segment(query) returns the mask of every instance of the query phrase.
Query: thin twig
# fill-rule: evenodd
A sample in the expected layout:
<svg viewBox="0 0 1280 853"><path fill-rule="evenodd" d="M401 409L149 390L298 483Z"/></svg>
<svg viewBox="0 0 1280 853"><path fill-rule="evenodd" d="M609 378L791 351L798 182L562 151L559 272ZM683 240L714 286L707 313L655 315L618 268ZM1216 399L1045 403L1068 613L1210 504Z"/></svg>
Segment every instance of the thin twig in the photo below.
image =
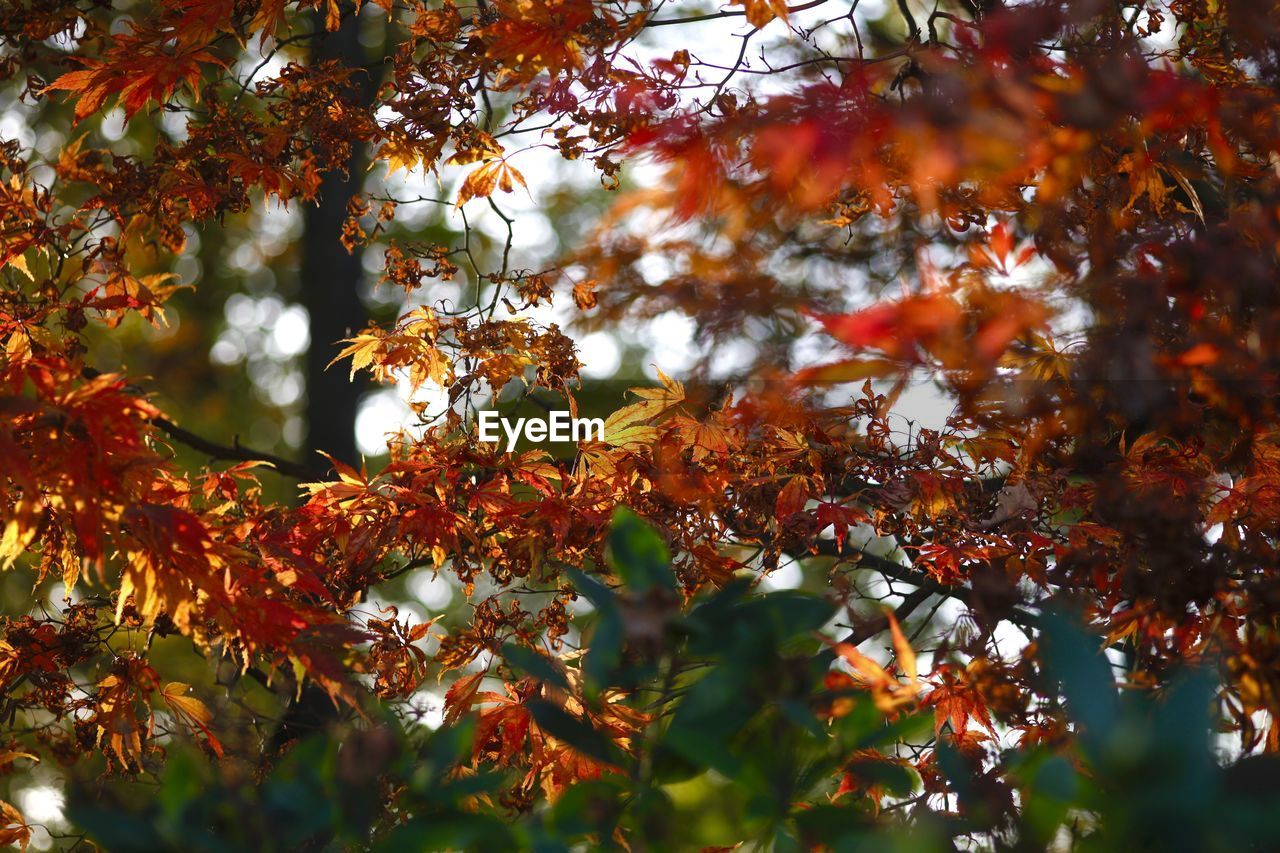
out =
<svg viewBox="0 0 1280 853"><path fill-rule="evenodd" d="M680 18L654 20L645 23L644 28L692 23L732 17L741 17L746 15L745 9L743 10L731 10ZM828 0L811 0L811 2L788 7L788 13L792 13L807 10L824 4Z"/></svg>
<svg viewBox="0 0 1280 853"><path fill-rule="evenodd" d="M175 440L193 449L208 454L212 459L232 461L256 461L268 464L281 474L300 479L312 480L322 478L322 473L315 469L263 451L258 451L240 445L238 439L231 445L220 444L204 438L181 427L164 417L153 417L150 423Z"/></svg>

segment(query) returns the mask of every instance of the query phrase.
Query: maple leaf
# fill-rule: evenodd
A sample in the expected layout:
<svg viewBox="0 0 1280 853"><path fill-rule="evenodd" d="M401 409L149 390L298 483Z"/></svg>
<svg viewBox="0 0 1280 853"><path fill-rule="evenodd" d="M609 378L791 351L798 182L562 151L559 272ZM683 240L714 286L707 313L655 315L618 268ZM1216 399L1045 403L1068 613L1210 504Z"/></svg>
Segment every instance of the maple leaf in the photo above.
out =
<svg viewBox="0 0 1280 853"><path fill-rule="evenodd" d="M889 624L897 662L903 672L910 682L919 682L919 675L916 657L914 652L902 631L895 615L891 611L886 614Z"/></svg>
<svg viewBox="0 0 1280 853"><path fill-rule="evenodd" d="M629 417L616 412L605 421L604 438L605 443L620 448L637 448L645 446L655 440L658 434L656 428L640 423L636 423Z"/></svg>
<svg viewBox="0 0 1280 853"><path fill-rule="evenodd" d="M0 533L0 569L9 569L22 554L26 552L38 534L37 521L40 515L40 507L34 500L25 499L16 501L5 523L3 533Z"/></svg>
<svg viewBox="0 0 1280 853"><path fill-rule="evenodd" d="M1023 481L1015 484L1006 484L997 495L997 506L991 517L983 521L980 525L982 529L990 529L1007 521L1023 516L1028 513L1033 513L1039 509L1039 502Z"/></svg>
<svg viewBox="0 0 1280 853"><path fill-rule="evenodd" d="M1057 379L1066 381L1071 375L1073 361L1069 353L1058 348L1052 339L1033 330L1027 335L1023 346L1006 351L1000 358L1000 365L1023 370L1028 378L1041 381Z"/></svg>
<svg viewBox="0 0 1280 853"><path fill-rule="evenodd" d="M959 327L964 320L962 306L949 296L940 294L928 294L910 297L897 302L881 303L848 315L816 315L819 321L832 336L854 349L878 349L900 359L913 358L917 344L928 345Z"/></svg>
<svg viewBox="0 0 1280 853"><path fill-rule="evenodd" d="M139 697L137 689L126 677L118 674L110 674L99 682L94 714L90 721L96 726L96 742L109 759L115 758L125 769L140 767L143 754L143 732L150 729L139 719L135 705Z"/></svg>
<svg viewBox="0 0 1280 853"><path fill-rule="evenodd" d="M208 726L212 719L212 714L204 703L197 698L186 695L191 686L180 682L168 682L161 691L162 697L178 722L193 732L198 731L203 734L210 747L220 759L223 754L223 747Z"/></svg>
<svg viewBox="0 0 1280 853"><path fill-rule="evenodd" d="M268 39L274 36L277 31L286 20L286 10L289 0L259 0L259 7L257 12L249 25L251 30L261 29L259 44L260 48L265 45Z"/></svg>
<svg viewBox="0 0 1280 853"><path fill-rule="evenodd" d="M477 721L473 751L476 758L484 757L501 765L511 764L523 757L524 743L534 728L531 714L513 689L508 687L510 695L506 696L492 693L482 694L480 698L487 703L496 703L496 707L488 708L481 712Z"/></svg>
<svg viewBox="0 0 1280 853"><path fill-rule="evenodd" d="M629 389L630 393L640 398L640 402L631 404L612 413L605 421L605 442L617 447L637 447L651 442L657 435L657 430L649 425L651 421L684 402L685 392L683 384L658 370L661 387L657 388L638 387Z"/></svg>
<svg viewBox="0 0 1280 853"><path fill-rule="evenodd" d="M672 419L680 436L692 449L692 460L696 462L711 456L722 456L729 453L738 443L733 433L715 418L704 421L697 421L691 418L680 416Z"/></svg>
<svg viewBox="0 0 1280 853"><path fill-rule="evenodd" d="M968 685L949 683L935 688L927 695L926 704L933 706L935 715L935 736L941 736L943 725L950 725L953 735L959 736L967 732L970 720L975 720L990 731L994 732L990 715L980 694Z"/></svg>
<svg viewBox="0 0 1280 853"><path fill-rule="evenodd" d="M421 165L434 169L436 160L439 158L447 137L441 136L432 137L426 144L404 135L392 135L379 151L375 159L385 161L388 168L388 177L401 170L411 173Z"/></svg>
<svg viewBox="0 0 1280 853"><path fill-rule="evenodd" d="M494 6L503 14L501 19L481 30L489 57L501 60L511 75L520 80L528 80L542 70L548 70L553 76L567 69L580 67L582 63L582 47L587 40L577 31L595 17L594 5L588 0L495 0Z"/></svg>
<svg viewBox="0 0 1280 853"><path fill-rule="evenodd" d="M98 748L112 771L156 766L150 699L214 755L211 712L183 682L162 684L146 660L172 632L254 674L284 672L354 706L369 690L393 706L418 689L430 663L456 670L509 643L581 650L581 668L546 655L557 684L455 671L444 718L471 717L480 736L429 790L463 801L430 803L374 750L340 750L337 773L382 794L376 826L436 822L435 804L491 825L495 809L537 816L575 783L616 771L606 756L635 751L639 771L708 696L741 632L702 631L726 606L786 603L785 622L859 595L849 576L875 575L969 607L951 622L936 646L965 654L962 676L937 663L925 696L916 653L893 614L882 623L893 666L845 646L827 678L832 718L873 703L889 717L931 703L937 736L948 729L953 762L928 743L828 757L833 779L777 777L761 790L753 752L702 759L723 733L708 723L682 758L691 772L742 764L743 795L769 813L807 812L805 843L825 850L825 793L875 813L883 780L919 771L924 790L895 804L907 826L955 791L978 790L983 820L1016 838L1035 802L1019 754L994 743L993 714L1058 763L1094 749L1036 647L1053 590L1066 588L1104 638L1137 646L1134 704L1163 691L1177 662L1220 650L1221 727L1239 734L1241 751L1280 751L1280 726L1256 723L1277 713L1275 602L1265 581L1280 520L1280 436L1270 394L1275 362L1273 122L1270 3L1155 3L1131 20L1106 4L1022 3L940 24L947 49L924 50L903 6L906 39L858 41L850 18L824 24L861 54L824 77L813 70L832 59L803 38L746 69L761 86L720 85L705 104L687 95L711 78L695 41L652 63L622 49L650 23L708 40L789 17L782 0L737 0L730 15L663 19L586 0L502 0L461 11L451 2L371 0L398 18L397 37L355 66L278 46L229 74L222 65L253 32L282 37L291 15L329 31L352 25L367 0L176 0L82 3L0 3L0 31L23 46L0 57L0 77L38 77L53 45L71 53L48 92L71 105L32 116L38 147L0 145L0 565L34 570L37 595L0 622L0 673L11 737L0 752L0 772L23 772L26 747L69 759ZM216 439L175 455L161 413L117 377L91 377L84 362L153 344L157 384L208 325L197 315L160 337L131 333L132 314L159 326L175 289L171 270L189 232L217 255L221 223L243 220L255 190L326 207L345 201L320 183L372 148L390 173L458 164L456 206L525 186L503 144L546 131L538 143L617 181L622 158L654 153L670 170L622 203L561 270L511 270L520 248L469 222L456 242L430 223L399 222L403 242L386 253L387 280L410 292L462 272L449 258L465 255L476 304L433 292L393 327L367 327L338 346L354 372L448 390L445 416L395 439L387 466L373 476L333 461L332 483L303 483L304 505L276 499L243 468L220 470ZM576 393L577 350L566 336L493 314L555 304L561 271L585 324L631 339L637 323L675 311L690 318L710 353L755 351L729 402L707 407L669 378L620 402L603 441L583 442L576 463L537 453L501 456L475 442L465 406L510 380ZM603 556L608 515L617 504L639 505L669 545L680 593L652 607L617 590L565 580ZM743 630L788 644L748 648L734 731L771 731L762 712L816 732L782 667L807 665L771 618ZM432 661L426 626L366 615L377 583L414 568L451 576L469 598ZM942 425L895 421L908 369L933 370L958 405ZM186 129L118 139L65 127L114 106L131 120L160 103ZM342 244L355 252L388 237L397 202L352 203ZM831 588L772 598L749 584L786 557ZM594 830L571 821L576 844L653 847L640 820ZM851 352L793 374L809 357L805 315ZM913 555L911 566L847 548L854 524ZM1046 331L1056 309L1084 326L1076 342L1058 348ZM1087 755L1092 786L1118 803L1131 792ZM627 691L580 691L585 670L625 674ZM228 767L261 765L253 738L225 743ZM636 803L635 774L621 773L597 789ZM27 844L24 816L6 808L0 839ZM837 403L823 383L863 383L862 395ZM591 588L595 615L575 626L575 595ZM81 595L52 614L47 581ZM1020 659L1002 640L1006 623L1028 634ZM1182 39L1174 47L1144 43L1167 23ZM629 219L643 208L677 229ZM661 840L688 847L677 820ZM228 462L256 455L229 439ZM551 847L563 821L541 822ZM904 295L880 296L898 278Z"/></svg>
<svg viewBox="0 0 1280 853"><path fill-rule="evenodd" d="M30 753L11 750L0 751L0 768L3 768L18 758L25 758L35 762L39 761L38 757Z"/></svg>
<svg viewBox="0 0 1280 853"><path fill-rule="evenodd" d="M575 283L573 289L573 299L575 304L580 310L585 311L592 309L598 304L598 295L596 291L599 285L594 279Z"/></svg>
<svg viewBox="0 0 1280 853"><path fill-rule="evenodd" d="M886 713L894 712L904 706L915 702L923 687L918 674L915 655L901 631L893 614L889 612L887 616L892 631L894 647L899 665L909 680L905 683L889 674L880 664L863 654L851 643L826 640L840 657L844 659L854 670L854 680L871 691L876 707Z"/></svg>
<svg viewBox="0 0 1280 853"><path fill-rule="evenodd" d="M143 504L126 509L124 516L130 526L130 540L125 550L125 566L121 573L116 616L120 619L130 599L143 619L150 624L163 612L180 628L186 628L196 612L199 600L224 601L227 593L214 574L218 563L209 532L199 517L188 511L168 506Z"/></svg>
<svg viewBox="0 0 1280 853"><path fill-rule="evenodd" d="M181 14L172 29L179 43L185 46L206 45L221 32L230 30L232 23L231 19L235 11L235 0L181 0Z"/></svg>
<svg viewBox="0 0 1280 853"><path fill-rule="evenodd" d="M478 672L457 679L446 692L444 703L444 725L452 725L471 709L474 703L482 680L485 676L485 672Z"/></svg>
<svg viewBox="0 0 1280 853"><path fill-rule="evenodd" d="M971 296L970 302L979 319L978 329L973 337L973 349L980 360L987 363L994 363L1016 338L1022 337L1043 326L1048 314L1047 309L1040 302L1013 293L998 291L981 291Z"/></svg>
<svg viewBox="0 0 1280 853"><path fill-rule="evenodd" d="M497 159L489 162L472 171L466 178L460 188L455 207L460 207L473 198L487 198L496 190L509 193L513 191L516 183L527 189L524 177L503 159Z"/></svg>
<svg viewBox="0 0 1280 853"><path fill-rule="evenodd" d="M735 6L743 6L747 20L753 27L762 28L774 19L781 20L785 23L788 19L789 10L785 0L738 0L728 5Z"/></svg>
<svg viewBox="0 0 1280 853"><path fill-rule="evenodd" d="M891 360L882 358L868 358L864 359L851 359L803 369L794 374L796 381L803 383L812 382L830 382L835 383L858 382L870 379L881 379L891 377L900 373L902 369L901 365Z"/></svg>
<svg viewBox="0 0 1280 853"><path fill-rule="evenodd" d="M810 495L810 485L807 477L797 475L790 478L779 492L775 501L774 512L776 518L781 525L797 514L803 512Z"/></svg>
<svg viewBox="0 0 1280 853"><path fill-rule="evenodd" d="M22 851L26 851L31 839L32 829L18 809L6 801L0 801L0 844L11 845L17 845Z"/></svg>
<svg viewBox="0 0 1280 853"><path fill-rule="evenodd" d="M842 547L851 526L859 523L868 522L870 518L866 512L856 507L825 501L820 501L815 509L815 516L818 531L825 530L827 526L832 525L836 540Z"/></svg>
<svg viewBox="0 0 1280 853"><path fill-rule="evenodd" d="M44 91L61 90L76 94L75 120L79 122L98 110L113 95L118 96L127 122L152 99L162 104L181 86L185 86L197 100L204 65L225 67L225 61L203 48L188 48L169 53L138 37L121 35L102 60L81 60L82 69L65 73L47 86Z"/></svg>
<svg viewBox="0 0 1280 853"><path fill-rule="evenodd" d="M327 368L346 357L351 357L350 379L354 379L356 372L373 364L384 346L385 335L375 330L341 341L349 345L342 350L328 363Z"/></svg>

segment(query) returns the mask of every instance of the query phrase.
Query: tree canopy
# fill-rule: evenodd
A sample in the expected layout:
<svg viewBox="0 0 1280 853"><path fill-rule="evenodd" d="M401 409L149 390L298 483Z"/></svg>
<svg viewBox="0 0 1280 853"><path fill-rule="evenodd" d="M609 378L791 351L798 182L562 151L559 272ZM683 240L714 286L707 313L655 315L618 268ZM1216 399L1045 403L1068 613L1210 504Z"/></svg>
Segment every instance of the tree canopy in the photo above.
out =
<svg viewBox="0 0 1280 853"><path fill-rule="evenodd" d="M1242 0L935 0L700 3L693 0L10 0L0 8L0 518L0 725L0 842L114 849L1011 849L1273 849L1280 844L1280 563L1280 288L1280 5ZM481 441L478 412L599 414L605 434L568 445ZM360 405L395 398L404 411L376 449L355 440ZM54 791L66 807L32 816L33 791ZM606 341L617 364L593 365L585 340ZM663 365L674 329L688 332L685 356Z"/></svg>

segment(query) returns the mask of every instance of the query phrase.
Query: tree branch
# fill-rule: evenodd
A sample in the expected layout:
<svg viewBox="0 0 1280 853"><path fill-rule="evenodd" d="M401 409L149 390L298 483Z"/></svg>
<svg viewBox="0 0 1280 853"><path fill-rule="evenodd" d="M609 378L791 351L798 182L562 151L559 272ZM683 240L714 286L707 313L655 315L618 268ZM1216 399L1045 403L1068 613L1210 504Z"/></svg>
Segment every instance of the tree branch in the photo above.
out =
<svg viewBox="0 0 1280 853"><path fill-rule="evenodd" d="M897 5L900 13L909 29L911 41L916 42L920 41L920 29L909 8L906 0L897 0Z"/></svg>
<svg viewBox="0 0 1280 853"><path fill-rule="evenodd" d="M872 483L864 478L853 474L844 474L831 482L829 491L832 496L847 497L857 495L865 495L874 496L883 491L884 485ZM1004 476L992 477L966 480L966 483L976 483L985 494L998 494L1008 479Z"/></svg>
<svg viewBox="0 0 1280 853"><path fill-rule="evenodd" d="M693 23L724 18L746 16L746 9L735 11L724 11L681 18L664 19L649 21L644 24L645 28L680 24ZM787 7L788 14L813 8L824 4L828 0L811 0L811 2Z"/></svg>
<svg viewBox="0 0 1280 853"><path fill-rule="evenodd" d="M257 461L269 464L278 472L284 475L300 479L318 479L323 476L322 472L299 463L262 451L258 451L242 446L236 438L230 446L217 443L197 435L181 427L164 417L151 418L151 424L173 439L193 449L208 454L212 459L232 461Z"/></svg>
<svg viewBox="0 0 1280 853"><path fill-rule="evenodd" d="M324 471L268 453L241 446L237 437L233 440L233 444L229 446L206 439L179 426L164 416L158 416L148 420L152 425L173 439L216 460L237 461L256 461L270 464L279 474L305 480L318 480L324 478ZM81 369L81 375L88 380L102 375L102 371L86 366ZM132 392L141 395L145 393L141 387L131 385L125 387Z"/></svg>
<svg viewBox="0 0 1280 853"><path fill-rule="evenodd" d="M889 620L887 614L882 614L853 629L850 633L839 641L856 646L880 633L889 627ZM921 587L904 597L903 601L893 612L894 617L900 624L926 600L937 593L926 587Z"/></svg>
<svg viewBox="0 0 1280 853"><path fill-rule="evenodd" d="M845 547L843 551L837 548L838 542L822 540L814 543L817 554L837 558L857 557L856 565L876 571L888 578L916 586L918 590L950 598L972 607L975 603L973 590L968 587L942 584L922 571L886 558L871 554L855 547ZM1036 626L1036 615L1032 612L1014 606L1004 618L1028 631Z"/></svg>

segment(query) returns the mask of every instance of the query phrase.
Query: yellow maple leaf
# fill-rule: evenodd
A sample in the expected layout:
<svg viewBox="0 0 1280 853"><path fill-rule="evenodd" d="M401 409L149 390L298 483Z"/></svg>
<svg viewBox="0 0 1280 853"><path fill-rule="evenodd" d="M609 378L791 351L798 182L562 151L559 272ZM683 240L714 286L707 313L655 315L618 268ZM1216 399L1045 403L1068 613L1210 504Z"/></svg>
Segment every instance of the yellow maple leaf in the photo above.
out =
<svg viewBox="0 0 1280 853"><path fill-rule="evenodd" d="M23 499L17 502L0 535L0 569L8 569L27 549L34 540L38 532L40 515L39 507L33 500Z"/></svg>
<svg viewBox="0 0 1280 853"><path fill-rule="evenodd" d="M133 766L140 767L143 753L142 737L143 725L137 715L135 707L136 693L128 682L113 674L99 681L96 711L92 719L97 729L96 743L109 758L114 757L126 768Z"/></svg>
<svg viewBox="0 0 1280 853"><path fill-rule="evenodd" d="M160 692L177 721L193 733L198 731L204 735L209 745L220 758L223 753L221 745L208 726L212 720L212 713L202 701L187 694L191 686L181 682L168 682Z"/></svg>
<svg viewBox="0 0 1280 853"><path fill-rule="evenodd" d="M389 176L402 169L407 173L411 173L416 167L423 166L430 169L434 168L444 146L445 139L441 137L431 137L425 140L414 140L407 136L395 135L388 139L380 149L371 166L379 160L387 162Z"/></svg>
<svg viewBox="0 0 1280 853"><path fill-rule="evenodd" d="M348 345L326 366L330 366L346 357L351 357L350 378L354 379L355 372L369 366L377 355L384 341L382 334L367 332L342 341Z"/></svg>
<svg viewBox="0 0 1280 853"><path fill-rule="evenodd" d="M604 431L604 442L616 447L636 447L652 443L656 439L657 430L653 427L633 422L629 414L624 409L610 416L606 421Z"/></svg>
<svg viewBox="0 0 1280 853"><path fill-rule="evenodd" d="M651 442L657 435L656 429L648 425L653 420L684 401L685 395L683 384L658 370L661 387L653 388L638 387L629 389L630 393L640 398L640 402L628 405L610 415L605 424L605 442L615 446L632 446Z"/></svg>

